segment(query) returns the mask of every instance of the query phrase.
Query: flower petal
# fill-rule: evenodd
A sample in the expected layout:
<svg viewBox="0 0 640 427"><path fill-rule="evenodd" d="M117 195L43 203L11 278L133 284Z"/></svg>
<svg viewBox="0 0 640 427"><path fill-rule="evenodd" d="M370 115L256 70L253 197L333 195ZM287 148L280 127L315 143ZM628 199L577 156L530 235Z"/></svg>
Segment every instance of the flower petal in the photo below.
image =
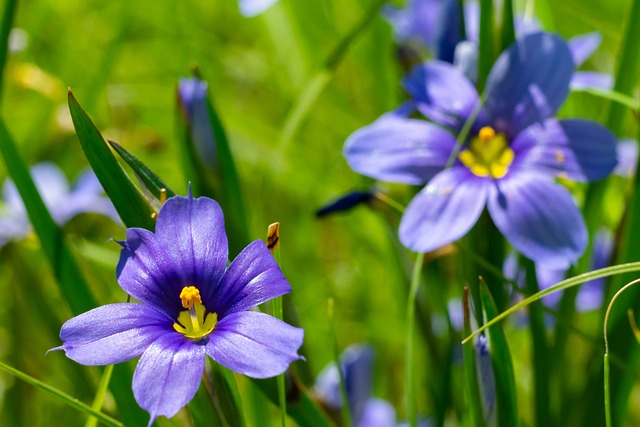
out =
<svg viewBox="0 0 640 427"><path fill-rule="evenodd" d="M460 166L455 166L442 172L432 179L423 190L415 196L406 209L400 224L400 239L404 246L416 252L426 252L434 250L463 236L476 222L484 208L491 180L473 175L467 168Z"/></svg>
<svg viewBox="0 0 640 427"><path fill-rule="evenodd" d="M150 344L164 334L173 332L172 323L167 317L153 309L140 304L130 303L120 303L101 306L68 320L62 327L60 334L63 345L54 350L64 350L68 358L85 365L103 365L119 363L140 356Z"/></svg>
<svg viewBox="0 0 640 427"><path fill-rule="evenodd" d="M372 398L366 402L362 417L357 425L359 427L394 427L399 426L396 421L396 412L392 404L382 399ZM419 421L418 426L425 427L430 425Z"/></svg>
<svg viewBox="0 0 640 427"><path fill-rule="evenodd" d="M384 181L411 184L423 184L444 168L455 143L453 135L434 125L421 120L403 118L396 115L385 115L372 124L360 129L352 134L345 143L344 154L351 168L357 172Z"/></svg>
<svg viewBox="0 0 640 427"><path fill-rule="evenodd" d="M156 225L156 235L168 254L172 254L182 280L181 286L196 285L202 294L215 287L222 276L228 259L228 243L225 231L223 213L217 202L207 197L193 198L189 193L188 197L174 197L166 201L159 213Z"/></svg>
<svg viewBox="0 0 640 427"><path fill-rule="evenodd" d="M477 91L470 81L458 70L450 64L440 61L430 61L430 62L416 66L408 77L404 79L403 86L416 103L419 111L433 121L444 126L460 129L479 101Z"/></svg>
<svg viewBox="0 0 640 427"><path fill-rule="evenodd" d="M209 309L218 313L219 319L234 312L246 310L271 299L290 292L291 288L274 258L262 240L256 240L247 246L234 260L229 266L217 286L208 288L202 296L203 304Z"/></svg>
<svg viewBox="0 0 640 427"><path fill-rule="evenodd" d="M604 178L612 172L616 165L616 138L607 128L595 122L577 119L561 120L550 119L540 124L534 124L523 131L516 137L511 146L515 153L516 158L511 170L518 168L529 168L556 175L561 175L575 181L591 181Z"/></svg>
<svg viewBox="0 0 640 427"><path fill-rule="evenodd" d="M179 269L164 242L160 241L152 232L139 228L128 228L126 232L127 239L120 243L122 247L119 262L116 269L117 280L122 289L137 300L162 312L172 319L176 319L182 308L181 301L179 297L183 284L183 279L179 273ZM179 234L175 238L180 239Z"/></svg>
<svg viewBox="0 0 640 427"><path fill-rule="evenodd" d="M278 0L239 0L239 6L241 14L246 17L253 17L263 12L273 5Z"/></svg>
<svg viewBox="0 0 640 427"><path fill-rule="evenodd" d="M511 139L527 126L552 116L564 101L568 94L570 80L574 70L574 66L570 51L566 43L555 35L540 32L522 36L506 51L501 54L494 65L487 80L485 109L490 121L496 129Z"/></svg>
<svg viewBox="0 0 640 427"><path fill-rule="evenodd" d="M570 88L573 90L597 89L604 90L612 90L614 82L613 76L609 74L589 71L576 71L572 76L570 83Z"/></svg>
<svg viewBox="0 0 640 427"><path fill-rule="evenodd" d="M397 41L402 43L410 41L420 42L430 49L435 49L438 33L438 19L441 13L442 5L442 0L409 0L406 7L401 10L389 5L382 6L382 16L393 26L394 32L394 37Z"/></svg>
<svg viewBox="0 0 640 427"><path fill-rule="evenodd" d="M602 41L602 35L598 32L592 32L573 37L568 40L567 43L571 53L575 67L578 67L586 61L600 45Z"/></svg>
<svg viewBox="0 0 640 427"><path fill-rule="evenodd" d="M638 157L638 142L632 139L623 139L618 142L617 149L617 153L618 163L613 172L624 178L631 179L635 173L637 167Z"/></svg>
<svg viewBox="0 0 640 427"><path fill-rule="evenodd" d="M151 417L149 424L150 427L157 416L163 415L169 418L173 416L193 398L199 386L204 371L205 355L205 348L204 343L196 343L178 333L162 335L144 352L136 368L133 378L133 391L136 400L141 407L150 413Z"/></svg>
<svg viewBox="0 0 640 427"><path fill-rule="evenodd" d="M217 362L234 371L255 378L266 378L280 374L286 370L290 363L302 358L296 353L302 343L304 333L302 329L293 327L271 316L259 312L248 311L234 313L219 321L212 333L206 347L207 354Z"/></svg>
<svg viewBox="0 0 640 427"><path fill-rule="evenodd" d="M551 177L523 171L513 171L497 182L497 188L493 188L488 203L489 212L496 225L514 248L529 258L551 269L563 269L575 262L585 249L587 241L586 228L580 212L571 195L565 188L555 183Z"/></svg>

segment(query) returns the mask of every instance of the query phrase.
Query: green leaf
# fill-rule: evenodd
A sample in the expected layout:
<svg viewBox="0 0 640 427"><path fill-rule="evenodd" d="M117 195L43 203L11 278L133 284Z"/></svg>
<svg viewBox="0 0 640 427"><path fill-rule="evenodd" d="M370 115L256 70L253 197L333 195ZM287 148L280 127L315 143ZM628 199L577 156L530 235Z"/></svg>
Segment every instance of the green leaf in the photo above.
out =
<svg viewBox="0 0 640 427"><path fill-rule="evenodd" d="M17 4L17 0L5 0L2 12L2 20L0 24L0 96L2 92L2 86L8 50L9 48L9 37L12 26Z"/></svg>
<svg viewBox="0 0 640 427"><path fill-rule="evenodd" d="M140 227L153 230L155 225L152 215L154 213L149 203L129 178L118 162L100 133L86 113L77 102L70 90L68 96L70 112L79 141L89 162L105 191L111 200L119 215L127 227Z"/></svg>
<svg viewBox="0 0 640 427"><path fill-rule="evenodd" d="M612 90L607 90L595 88L580 88L576 89L572 89L572 92L582 92L605 99L635 111L640 110L640 102L632 97L616 91Z"/></svg>
<svg viewBox="0 0 640 427"><path fill-rule="evenodd" d="M512 44L516 39L514 22L513 5L513 0L505 0L503 4L503 11L501 27L501 46L500 51L504 50Z"/></svg>
<svg viewBox="0 0 640 427"><path fill-rule="evenodd" d="M489 320L461 342L464 344L488 328L496 324L511 314L548 295L596 279L620 274L640 271L640 262L629 263L617 265L600 269L585 273L569 278L532 295L517 303L503 312L497 315Z"/></svg>
<svg viewBox="0 0 640 427"><path fill-rule="evenodd" d="M463 363L467 395L470 411L472 421L471 425L480 427L484 427L486 424L484 417L482 402L482 398L478 382L478 375L475 357L474 344L463 346ZM465 336L471 333L471 314L469 299L469 290L465 286L463 297L464 324L463 329Z"/></svg>
<svg viewBox="0 0 640 427"><path fill-rule="evenodd" d="M489 73L497 56L495 51L494 30L494 11L493 0L480 0L480 18L479 41L478 74L478 91L482 94Z"/></svg>
<svg viewBox="0 0 640 427"><path fill-rule="evenodd" d="M113 141L107 141L110 145L123 160L129 165L136 175L145 186L156 198L160 200L162 196L160 191L164 189L166 192L165 197L174 197L176 194L164 181L141 161L119 144Z"/></svg>
<svg viewBox="0 0 640 427"><path fill-rule="evenodd" d="M96 418L104 424L108 426L117 427L124 427L124 424L101 412L94 409L75 398L63 392L16 369L1 362L0 363L0 369L29 384L44 391L50 395L62 401L71 407L79 411Z"/></svg>
<svg viewBox="0 0 640 427"><path fill-rule="evenodd" d="M504 427L518 425L518 416L515 378L512 360L506 336L500 325L492 325L488 331L490 352L495 383L496 399L497 425ZM487 318L493 318L498 314L496 306L486 284L482 279L480 289L484 313Z"/></svg>
<svg viewBox="0 0 640 427"><path fill-rule="evenodd" d="M66 242L60 229L54 221L37 190L29 171L21 158L13 141L3 121L0 119L0 152L5 162L8 171L13 180L25 206L28 215L35 232L39 238L44 252L50 262L63 294L72 311L76 315L94 308L97 304Z"/></svg>
<svg viewBox="0 0 640 427"><path fill-rule="evenodd" d="M206 102L211 127L218 161L215 166L206 164L199 156L196 149L196 144L190 130L189 119L185 111L181 111L181 105L178 101L178 123L185 175L190 182L195 194L204 195L215 198L220 204L225 214L225 223L229 240L230 256L235 256L251 241L248 231L248 222L241 187L227 135L209 95Z"/></svg>

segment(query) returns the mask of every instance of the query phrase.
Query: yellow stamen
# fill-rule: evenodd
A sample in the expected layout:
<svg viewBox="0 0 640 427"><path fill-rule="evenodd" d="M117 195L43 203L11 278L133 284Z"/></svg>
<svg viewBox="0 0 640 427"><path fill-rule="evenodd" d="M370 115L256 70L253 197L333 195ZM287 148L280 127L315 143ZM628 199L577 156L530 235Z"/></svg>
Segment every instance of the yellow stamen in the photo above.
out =
<svg viewBox="0 0 640 427"><path fill-rule="evenodd" d="M189 338L198 339L202 338L212 332L217 322L217 313L208 313L202 303L199 291L195 286L187 286L182 289L180 296L182 302L182 306L187 309L180 312L176 323L173 324L174 329Z"/></svg>
<svg viewBox="0 0 640 427"><path fill-rule="evenodd" d="M486 127L481 128L478 134L478 136L482 141L487 142L494 138L496 134L494 129L493 128L489 126L484 126Z"/></svg>
<svg viewBox="0 0 640 427"><path fill-rule="evenodd" d="M501 178L505 176L514 158L514 153L508 146L505 136L502 134L497 134L493 128L487 126L481 129L476 137L472 139L468 149L462 150L458 156L461 162L470 169L473 174L483 177L490 176L494 178Z"/></svg>
<svg viewBox="0 0 640 427"><path fill-rule="evenodd" d="M187 286L182 289L180 296L183 308L191 309L195 303L202 303L199 291L195 286Z"/></svg>

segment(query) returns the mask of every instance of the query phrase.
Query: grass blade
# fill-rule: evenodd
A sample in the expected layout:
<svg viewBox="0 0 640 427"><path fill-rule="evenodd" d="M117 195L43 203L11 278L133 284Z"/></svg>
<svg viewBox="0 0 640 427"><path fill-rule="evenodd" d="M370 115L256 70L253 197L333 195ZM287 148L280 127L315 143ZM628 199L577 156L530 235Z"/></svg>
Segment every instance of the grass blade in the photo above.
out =
<svg viewBox="0 0 640 427"><path fill-rule="evenodd" d="M68 96L69 106L74 126L80 143L87 158L100 182L124 223L128 227L140 227L153 230L155 225L152 215L153 211L148 202L136 187L119 164L100 133L86 113L79 104L70 90Z"/></svg>
<svg viewBox="0 0 640 427"><path fill-rule="evenodd" d="M0 24L0 100L1 100L4 72L7 60L9 48L9 38L17 6L17 0L6 0L2 12L2 20Z"/></svg>
<svg viewBox="0 0 640 427"><path fill-rule="evenodd" d="M96 418L104 424L113 427L124 427L124 424L96 410L75 398L55 388L1 362L0 363L0 369L29 384L46 392L52 396L62 401L68 405L79 411Z"/></svg>
<svg viewBox="0 0 640 427"><path fill-rule="evenodd" d="M482 427L486 425L483 412L482 399L478 382L478 375L475 358L474 344L463 346L463 363L469 403L472 425ZM463 295L463 302L464 322L463 331L465 335L471 334L471 315L469 295L469 289L465 287Z"/></svg>
<svg viewBox="0 0 640 427"><path fill-rule="evenodd" d="M165 196L168 197L172 197L177 194L156 174L132 154L119 144L113 141L108 141L109 144L124 161L129 165L136 175L145 186L159 200L163 197L161 193L163 189L166 191Z"/></svg>
<svg viewBox="0 0 640 427"><path fill-rule="evenodd" d="M518 426L518 414L515 381L512 359L506 336L500 325L494 325L488 329L492 365L495 383L496 399L497 425L503 427ZM490 293L487 285L482 279L480 287L483 309L487 318L493 318L498 314L496 306Z"/></svg>

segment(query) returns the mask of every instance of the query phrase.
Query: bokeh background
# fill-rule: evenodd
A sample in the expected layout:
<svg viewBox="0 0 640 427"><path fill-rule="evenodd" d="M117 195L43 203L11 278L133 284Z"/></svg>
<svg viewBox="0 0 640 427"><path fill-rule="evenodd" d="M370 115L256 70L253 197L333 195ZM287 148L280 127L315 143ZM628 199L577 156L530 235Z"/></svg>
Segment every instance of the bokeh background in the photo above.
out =
<svg viewBox="0 0 640 427"><path fill-rule="evenodd" d="M399 83L404 71L390 24L374 10L381 2L370 0L283 0L257 18L241 17L235 1L193 0L180 2L31 0L18 2L1 95L1 113L27 164L48 160L59 165L71 181L88 166L74 132L67 105L67 87L71 90L106 138L115 140L152 168L178 193L185 194L190 177L182 168L176 128L176 87L197 65L229 135L249 216L251 238L264 238L270 222L281 222L282 267L294 290L291 297L305 331L304 353L308 361L295 363L301 381L309 386L318 372L332 360L332 342L327 319L327 300L334 297L339 347L366 341L376 349L374 394L391 402L404 419L404 345L407 295L412 257L396 240L398 213L379 203L319 219L314 212L325 203L350 191L371 189L375 182L351 171L341 153L347 135L400 104L406 97ZM79 366L59 352L45 353L59 344L59 326L72 315L57 286L36 236L4 246L0 253L0 359L84 401L91 402L102 370ZM520 12L531 6L544 28L566 37L599 30L604 43L582 68L613 73L629 2L620 0L548 0L516 4ZM120 247L109 238L124 239L124 228L104 217L83 213L65 226L75 253L100 303L124 301L126 296L114 278ZM15 378L0 372L0 426L84 426L85 416ZM421 288L419 296L434 313L427 325L437 337L442 326L441 308L460 297L465 282L458 269L459 252L438 259L441 278ZM521 419L531 420L531 374L528 333L513 320L508 330L518 382ZM427 346L418 340L416 369L420 414L434 414L436 404L427 397L434 383ZM601 317L594 313L580 315L578 321L592 339L572 338L570 358L580 361L601 345ZM585 93L572 93L560 114L602 120L609 102ZM604 219L615 227L621 216L620 196L628 184L622 180L612 183ZM417 189L378 182L375 186L405 205ZM266 405L248 383L239 380L246 406ZM453 363L454 386L450 394L463 394L461 364ZM159 419L157 425L189 425L188 416L182 413L173 420ZM628 426L640 423L639 412L632 402ZM633 116L625 117L627 137L636 134ZM268 420L255 420L247 408L249 424L268 426ZM575 383L584 383L584 370L575 370ZM363 22L365 26L350 39L345 37ZM462 360L457 352L437 356ZM454 411L448 417L451 426L459 422ZM277 426L276 407L267 409ZM0 180L6 177L5 165L0 165ZM107 398L105 411L113 410L113 402ZM464 407L463 397L452 406Z"/></svg>

